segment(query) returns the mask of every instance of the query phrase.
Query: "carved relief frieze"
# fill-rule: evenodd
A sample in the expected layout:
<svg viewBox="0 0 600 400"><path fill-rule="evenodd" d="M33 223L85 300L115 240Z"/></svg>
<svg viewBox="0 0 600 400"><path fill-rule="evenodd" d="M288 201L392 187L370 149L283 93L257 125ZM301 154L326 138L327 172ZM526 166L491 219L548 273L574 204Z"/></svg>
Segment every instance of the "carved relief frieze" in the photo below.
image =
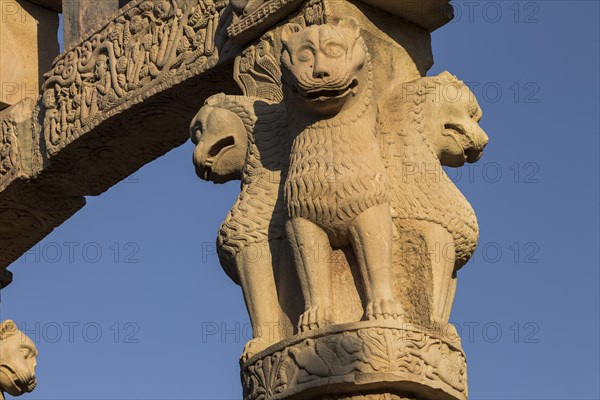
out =
<svg viewBox="0 0 600 400"><path fill-rule="evenodd" d="M119 109L127 106L160 89L161 84L172 81L176 75L182 79L186 72L196 72L213 66L218 60L218 46L224 44L225 36L224 28L229 15L226 1L200 0L139 1L132 2L120 10L118 17L79 45L69 49L55 61L53 69L47 73L42 100L43 110L43 135L49 154L54 154Z"/></svg>
<svg viewBox="0 0 600 400"><path fill-rule="evenodd" d="M384 374L388 388L391 382L407 384L424 399L431 398L431 387L437 392L440 399L467 399L466 370L466 359L455 337L449 337L440 332L429 332L410 324L361 322L353 324L337 326L327 330L314 332L271 347L242 364L244 391L244 398L248 400L285 399L301 393L325 395L332 393L352 394L377 388L377 383Z"/></svg>

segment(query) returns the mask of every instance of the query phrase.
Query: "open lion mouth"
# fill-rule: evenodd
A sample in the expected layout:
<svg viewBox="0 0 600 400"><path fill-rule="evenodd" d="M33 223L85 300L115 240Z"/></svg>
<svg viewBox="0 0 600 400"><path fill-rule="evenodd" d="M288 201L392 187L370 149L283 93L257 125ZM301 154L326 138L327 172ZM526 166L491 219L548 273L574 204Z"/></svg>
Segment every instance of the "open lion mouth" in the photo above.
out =
<svg viewBox="0 0 600 400"><path fill-rule="evenodd" d="M354 78L349 84L341 88L329 88L304 91L301 92L304 98L310 101L324 101L332 99L337 99L342 98L347 96L351 93L356 93L356 90L359 84L358 79Z"/></svg>
<svg viewBox="0 0 600 400"><path fill-rule="evenodd" d="M209 181L211 180L212 172L211 166L207 166L209 165L202 167L197 169L197 174L201 179L205 181Z"/></svg>
<svg viewBox="0 0 600 400"><path fill-rule="evenodd" d="M1 373L8 377L12 386L11 390L8 390L9 393L20 393L20 394L33 392L37 385L37 380L33 372L18 371L14 368L6 364L2 364L0 367L0 373Z"/></svg>
<svg viewBox="0 0 600 400"><path fill-rule="evenodd" d="M465 158L468 163L474 163L478 161L481 157L483 153L482 149L476 148L471 148L464 150Z"/></svg>

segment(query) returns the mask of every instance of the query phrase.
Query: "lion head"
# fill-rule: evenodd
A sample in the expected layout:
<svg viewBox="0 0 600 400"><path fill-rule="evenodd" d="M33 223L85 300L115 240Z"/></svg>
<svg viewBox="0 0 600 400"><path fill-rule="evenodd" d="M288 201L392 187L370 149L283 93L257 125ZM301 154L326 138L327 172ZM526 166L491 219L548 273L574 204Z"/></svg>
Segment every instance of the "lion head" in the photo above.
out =
<svg viewBox="0 0 600 400"><path fill-rule="evenodd" d="M198 113L192 122L190 128L191 137L195 147L193 158L197 174L201 179L218 183L223 183L233 180L241 180L248 150L248 136L251 114L242 103L231 100L232 96L227 96L220 94L208 99L205 105ZM245 120L241 119L240 115L246 115Z"/></svg>
<svg viewBox="0 0 600 400"><path fill-rule="evenodd" d="M474 95L467 85L446 71L434 78L438 91L439 101L436 105L437 111L437 119L431 121L438 121L439 126L432 127L432 140L437 146L439 157L443 165L454 167L461 167L465 162L474 163L480 159L489 140L488 136L479 125L483 113Z"/></svg>
<svg viewBox="0 0 600 400"><path fill-rule="evenodd" d="M394 107L388 111L398 115L419 115L418 120L422 131L442 165L453 167L462 167L466 162L473 163L480 159L489 140L488 136L479 125L483 113L474 95L467 85L446 71L436 76L426 77L410 82L404 83L401 91L397 91L392 94ZM397 127L402 135L410 135L409 129L415 129L407 123Z"/></svg>
<svg viewBox="0 0 600 400"><path fill-rule="evenodd" d="M321 115L336 114L352 106L354 99L358 97L366 79L363 71L367 56L366 47L360 35L360 29L356 19L349 17L339 21L337 25L329 24L312 26L304 28L300 25L292 23L284 26L282 33L283 50L282 61L284 67L284 79L293 96L310 111Z"/></svg>
<svg viewBox="0 0 600 400"><path fill-rule="evenodd" d="M6 392L13 396L19 396L25 393L32 392L35 388L37 383L35 374L36 358L38 354L36 347L32 341L16 327L13 321L5 321L0 324L0 387L1 391Z"/></svg>

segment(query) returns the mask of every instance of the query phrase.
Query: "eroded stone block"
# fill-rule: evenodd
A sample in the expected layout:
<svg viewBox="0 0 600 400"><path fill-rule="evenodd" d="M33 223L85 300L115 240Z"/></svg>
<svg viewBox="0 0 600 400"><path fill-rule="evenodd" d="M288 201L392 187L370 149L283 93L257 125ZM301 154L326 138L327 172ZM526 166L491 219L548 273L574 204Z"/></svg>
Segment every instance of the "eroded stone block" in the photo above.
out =
<svg viewBox="0 0 600 400"><path fill-rule="evenodd" d="M65 50L81 40L86 33L99 27L97 26L104 21L108 21L113 14L119 9L119 0L63 0L63 18L64 44Z"/></svg>

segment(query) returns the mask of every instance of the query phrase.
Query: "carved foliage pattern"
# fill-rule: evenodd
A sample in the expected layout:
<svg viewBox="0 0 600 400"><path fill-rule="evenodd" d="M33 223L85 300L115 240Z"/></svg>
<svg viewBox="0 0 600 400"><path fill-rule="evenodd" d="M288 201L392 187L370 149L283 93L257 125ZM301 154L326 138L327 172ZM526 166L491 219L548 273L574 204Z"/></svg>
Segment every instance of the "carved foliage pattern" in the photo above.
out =
<svg viewBox="0 0 600 400"><path fill-rule="evenodd" d="M308 388L325 387L333 380L340 381L352 380L352 374L376 374L381 373L396 374L415 382L438 387L455 398L462 399L467 398L466 373L466 359L461 351L443 340L422 332L386 327L373 327L346 331L312 339L307 339L265 356L254 358L243 366L243 374L244 398L248 400L259 400L285 397Z"/></svg>
<svg viewBox="0 0 600 400"><path fill-rule="evenodd" d="M277 31L273 30L267 33L255 44L247 46L240 56L236 58L234 77L236 82L242 90L245 96L264 99L274 103L279 103L283 100L282 79L282 74L280 62L280 56L282 44ZM299 14L289 20L302 26L307 26L325 23L325 16L321 0L308 1Z"/></svg>

